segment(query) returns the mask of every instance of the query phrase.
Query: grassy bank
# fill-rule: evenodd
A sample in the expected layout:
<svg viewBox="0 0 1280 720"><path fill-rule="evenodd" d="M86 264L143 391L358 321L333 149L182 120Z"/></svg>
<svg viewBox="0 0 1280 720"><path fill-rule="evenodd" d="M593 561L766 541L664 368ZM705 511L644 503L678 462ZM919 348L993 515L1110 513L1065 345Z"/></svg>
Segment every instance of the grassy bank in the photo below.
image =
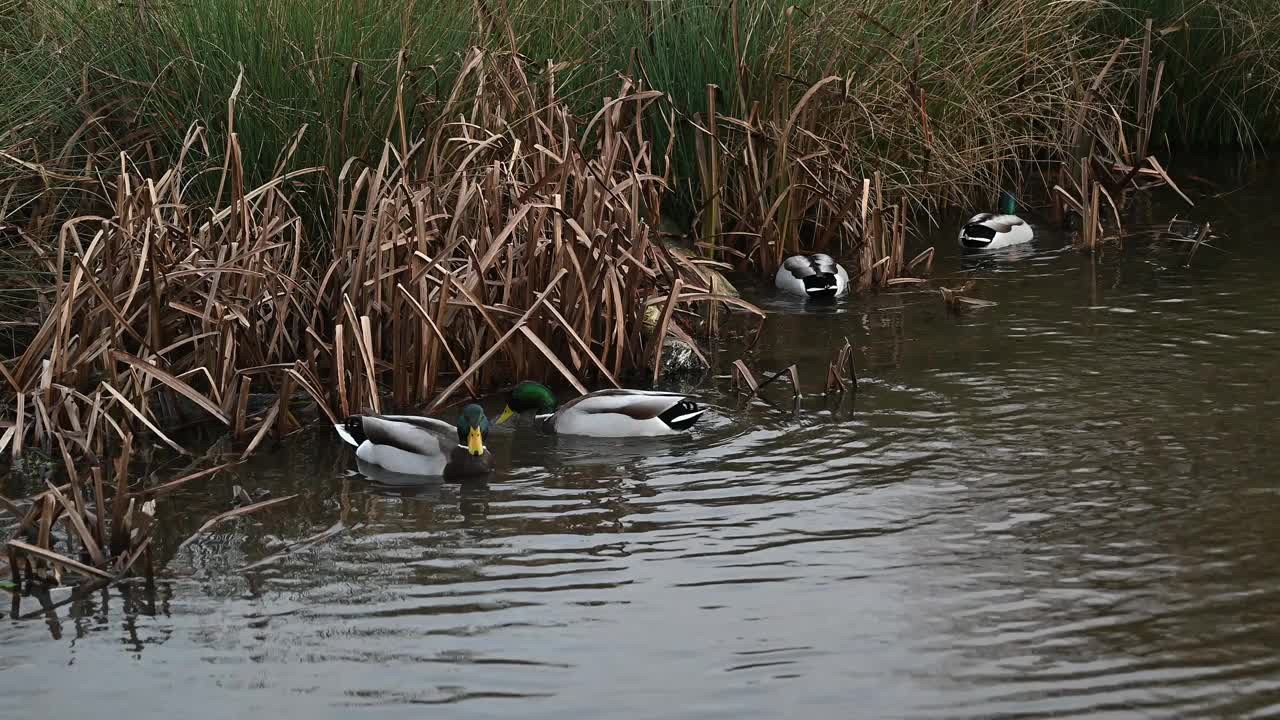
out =
<svg viewBox="0 0 1280 720"><path fill-rule="evenodd" d="M1002 0L973 4L910 0L756 2L308 0L120 5L99 0L0 1L0 82L13 100L0 106L0 247L7 269L0 286L8 337L3 453L83 433L85 419L107 411L119 436L145 431L182 451L164 432L182 403L226 426L250 448L298 426L290 398L304 392L324 414L441 405L531 376L583 388L656 375L665 338L691 343L714 332L721 312L759 312L726 292L714 269L735 268L767 277L786 253L822 249L842 259L860 291L926 272L930 254L911 242L912 228L947 206L987 210L1001 187L1021 192L1042 176L1078 179L1081 208L1110 196L1094 187L1089 152L1105 167L1142 163L1142 147L1179 143L1271 141L1277 133L1275 22L1260 2L1220 0L1211 3ZM263 392L275 400L259 407L248 400Z"/></svg>
<svg viewBox="0 0 1280 720"><path fill-rule="evenodd" d="M1108 79L1109 100L1132 100L1143 23L1150 18L1156 31L1153 61L1165 61L1168 99L1161 107L1153 134L1178 142L1273 140L1279 127L1274 102L1280 33L1268 4L1257 0L1125 0L1119 3L1016 0L971 4L913 0L858 0L850 3L707 0L684 2L507 0L503 2L396 0L259 0L231 5L149 3L139 11L96 0L8 1L0 16L9 38L5 83L20 101L2 110L5 130L33 121L58 121L45 137L56 144L90 112L119 105L111 116L134 133L114 138L135 143L152 137L172 152L194 120L216 123L242 66L247 70L238 126L254 180L269 178L280 150L304 123L314 132L300 150L300 161L337 167L348 157L375 154L393 119L392 91L400 79L413 102L411 122L426 122L472 45L521 52L535 64L560 63L559 94L585 113L613 90L605 79L617 73L639 76L664 93L685 119L707 111L706 85L720 88L719 111L746 120L754 103L765 116L787 111L809 84L831 74L846 81L845 109L828 127L857 123L839 134L858 153L849 171L865 176L864 165L914 187L926 153L939 182L956 182L1010 158L1020 149L1054 147L1057 126L1121 38L1136 41ZM696 152L690 128L679 128L676 155L686 200L696 201Z"/></svg>

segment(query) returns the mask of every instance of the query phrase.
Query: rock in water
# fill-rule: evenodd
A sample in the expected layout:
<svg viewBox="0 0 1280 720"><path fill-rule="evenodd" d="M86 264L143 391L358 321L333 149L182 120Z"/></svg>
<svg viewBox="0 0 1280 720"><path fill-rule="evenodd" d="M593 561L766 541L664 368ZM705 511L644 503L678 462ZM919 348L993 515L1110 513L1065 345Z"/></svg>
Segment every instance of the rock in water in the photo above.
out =
<svg viewBox="0 0 1280 720"><path fill-rule="evenodd" d="M708 365L688 343L669 334L664 340L663 349L661 375L665 377L683 374L701 374L709 369Z"/></svg>

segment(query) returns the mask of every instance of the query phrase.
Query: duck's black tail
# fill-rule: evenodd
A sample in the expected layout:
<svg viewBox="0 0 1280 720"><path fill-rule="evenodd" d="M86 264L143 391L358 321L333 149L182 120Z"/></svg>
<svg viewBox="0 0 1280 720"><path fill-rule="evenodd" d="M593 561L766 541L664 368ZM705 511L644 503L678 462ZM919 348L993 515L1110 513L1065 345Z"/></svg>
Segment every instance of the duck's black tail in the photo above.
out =
<svg viewBox="0 0 1280 720"><path fill-rule="evenodd" d="M706 411L690 400L684 399L674 405L663 412L658 417L674 430L682 431L691 427Z"/></svg>
<svg viewBox="0 0 1280 720"><path fill-rule="evenodd" d="M837 274L829 272L820 272L802 278L805 291L808 297L814 298L831 297L835 295L838 289Z"/></svg>
<svg viewBox="0 0 1280 720"><path fill-rule="evenodd" d="M988 246L995 237L996 231L992 228L980 223L971 223L964 226L963 231L962 242L965 247L974 248L982 248Z"/></svg>

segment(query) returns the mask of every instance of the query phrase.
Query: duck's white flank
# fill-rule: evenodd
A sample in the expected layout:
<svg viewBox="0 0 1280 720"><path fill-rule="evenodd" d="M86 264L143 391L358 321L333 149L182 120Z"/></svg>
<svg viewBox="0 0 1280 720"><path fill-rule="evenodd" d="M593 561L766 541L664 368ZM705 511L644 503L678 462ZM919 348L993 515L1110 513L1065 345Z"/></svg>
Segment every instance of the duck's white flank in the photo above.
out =
<svg viewBox="0 0 1280 720"><path fill-rule="evenodd" d="M387 471L409 475L442 475L449 459L447 455L423 455L410 452L389 445L376 445L366 440L357 448L356 455L359 459L378 466Z"/></svg>
<svg viewBox="0 0 1280 720"><path fill-rule="evenodd" d="M705 408L693 408L684 394L667 392L628 389L624 390L605 390L575 399L563 407L550 418L552 430L558 434L604 437L654 436L667 435L683 432L689 426L680 424L697 418L706 412ZM660 416L678 407L684 402L691 410L664 419Z"/></svg>

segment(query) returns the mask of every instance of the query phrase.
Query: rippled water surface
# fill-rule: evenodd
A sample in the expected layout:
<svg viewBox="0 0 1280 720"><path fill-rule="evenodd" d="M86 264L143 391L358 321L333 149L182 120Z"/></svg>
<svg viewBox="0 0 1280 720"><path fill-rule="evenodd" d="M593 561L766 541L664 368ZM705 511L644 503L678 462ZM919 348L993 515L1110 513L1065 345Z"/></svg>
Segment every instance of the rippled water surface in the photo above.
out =
<svg viewBox="0 0 1280 720"><path fill-rule="evenodd" d="M749 365L773 370L797 362L805 396L797 413L780 387L765 392L770 404L735 400L723 375L698 388L715 411L690 438L625 443L544 438L529 428L495 431L491 443L502 467L487 488L434 484L405 490L370 485L329 432L313 432L173 500L186 508L163 532L165 567L154 593L135 583L43 612L32 598L0 626L0 717L371 717L680 718L873 717L1266 717L1280 713L1280 450L1280 395L1275 378L1280 348L1280 212L1270 200L1280 176L1219 173L1214 199L1197 183L1197 209L1228 236L1183 269L1184 251L1132 243L1126 253L1094 259L1062 250L1062 237L1044 229L1034 255L978 266L975 295L999 304L955 317L935 296L906 290L809 310L744 288L774 315ZM226 508L233 483L299 498L177 548L202 520ZM856 346L861 385L856 399L823 399L826 364L845 336ZM940 232L936 275L958 278L965 267L946 230ZM743 354L727 343L721 365Z"/></svg>

